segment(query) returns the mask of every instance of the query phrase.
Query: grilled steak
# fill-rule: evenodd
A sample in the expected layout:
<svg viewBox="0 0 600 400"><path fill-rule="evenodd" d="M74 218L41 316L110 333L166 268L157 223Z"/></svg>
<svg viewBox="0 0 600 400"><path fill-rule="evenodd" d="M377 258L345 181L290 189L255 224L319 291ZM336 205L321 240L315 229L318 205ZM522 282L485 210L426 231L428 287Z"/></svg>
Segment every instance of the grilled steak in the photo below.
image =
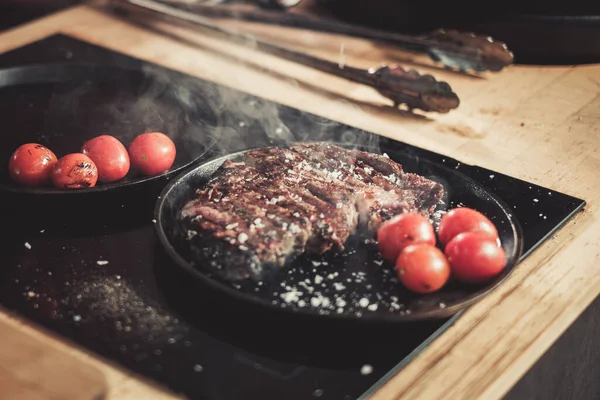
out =
<svg viewBox="0 0 600 400"><path fill-rule="evenodd" d="M211 267L227 280L260 279L268 269L282 266L304 252L318 254L328 251L342 252L348 238L359 229L375 233L382 222L402 212L419 212L429 217L444 194L442 185L418 175L404 172L401 165L384 156L356 150L350 150L324 143L300 143L287 148L267 148L246 152L242 162L226 161L203 188L183 207L181 217L196 260L210 263Z"/></svg>

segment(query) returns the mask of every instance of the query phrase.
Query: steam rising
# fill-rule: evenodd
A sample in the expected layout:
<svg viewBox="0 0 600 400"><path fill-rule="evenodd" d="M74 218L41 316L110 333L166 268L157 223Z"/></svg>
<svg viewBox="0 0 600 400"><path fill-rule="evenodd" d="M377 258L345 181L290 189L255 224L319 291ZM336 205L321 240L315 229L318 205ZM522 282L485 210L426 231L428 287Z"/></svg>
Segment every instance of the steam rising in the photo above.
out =
<svg viewBox="0 0 600 400"><path fill-rule="evenodd" d="M147 130L162 124L166 134L182 139L188 149L210 148L215 154L227 154L249 148L273 145L285 145L300 141L318 141L335 142L349 148L368 147L370 151L379 151L378 137L318 116L308 114L219 85L153 67L144 67L143 72L149 78L139 101L131 108L135 115L151 114L145 118L148 125ZM178 104L178 111L162 117L162 122L154 106L157 98L163 98L165 94ZM363 111L356 105L356 112Z"/></svg>
<svg viewBox="0 0 600 400"><path fill-rule="evenodd" d="M315 115L302 112L219 85L180 74L153 67L144 67L144 73L148 78L144 93L132 108L134 115L141 115L149 131L162 124L164 132L184 143L184 149L178 147L178 151L188 151L192 159L201 156L203 151L209 150L213 156L225 155L251 148L278 145L287 145L301 141L315 141L332 142L347 148L358 148L381 154L379 136ZM427 172L427 167L420 162L418 153L407 145L401 148L412 160L406 172L415 172L418 168L424 176L441 184L446 191L440 209L445 209L448 203L450 186L447 181L432 171ZM166 115L159 116L155 106L156 99L164 97L165 93L178 104L177 111L171 111ZM354 113L359 114L364 112L359 106L348 102L347 106L354 109Z"/></svg>

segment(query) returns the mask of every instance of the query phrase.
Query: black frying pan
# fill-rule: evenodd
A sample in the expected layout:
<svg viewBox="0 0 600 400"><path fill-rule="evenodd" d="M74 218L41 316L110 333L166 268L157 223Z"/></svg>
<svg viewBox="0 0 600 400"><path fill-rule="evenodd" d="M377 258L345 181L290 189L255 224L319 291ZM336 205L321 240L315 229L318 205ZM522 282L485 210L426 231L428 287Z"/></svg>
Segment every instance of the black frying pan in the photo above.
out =
<svg viewBox="0 0 600 400"><path fill-rule="evenodd" d="M73 213L73 209L122 208L139 206L138 196L156 196L169 178L194 162L209 150L215 137L198 132L202 126L213 126L218 124L216 116L199 91L189 82L158 69L123 69L107 66L70 64L51 64L19 67L0 70L0 119L3 123L0 138L0 163L5 163L0 172L0 190L9 216L37 220L42 217L69 218ZM69 153L78 152L86 140L101 134L114 135L127 147L136 135L149 131L161 131L172 138L177 148L177 155L172 169L159 176L149 177L141 176L133 170L121 181L107 184L99 183L95 187L75 190L56 189L50 186L32 189L22 187L12 181L8 173L8 160L13 151L22 144L30 142L40 143L48 147L59 157Z"/></svg>
<svg viewBox="0 0 600 400"><path fill-rule="evenodd" d="M189 123L194 118L206 118L194 104L184 104L181 99L191 96L186 87L181 87L156 71L144 70L129 70L103 66L58 64L20 67L0 70L0 114L3 124L4 134L0 135L0 160L8 160L12 152L23 143L33 142L45 145L55 152L58 157L73 152L78 152L85 141L101 134L112 134L127 147L136 135L150 131L162 131L174 140L177 150L177 155L173 167L164 175L173 175L201 156L211 144L209 140L198 141L194 125ZM106 184L100 183L92 188L73 190L56 189L51 186L37 189L24 188L12 182L5 167L0 174L0 190L22 193L31 193L49 195L69 195L105 191L145 183L159 178L139 175L133 170L121 181Z"/></svg>
<svg viewBox="0 0 600 400"><path fill-rule="evenodd" d="M452 283L437 293L424 296L414 294L406 290L395 280L392 265L381 261L375 245L357 241L341 256L301 257L289 267L269 276L261 282L229 283L218 278L209 269L191 262L186 235L179 222L178 215L182 206L226 159L239 160L244 152L232 154L206 162L179 176L164 189L155 209L156 230L161 244L174 265L167 268L178 268L200 285L231 299L269 309L311 316L326 316L333 319L398 322L449 317L475 302L502 282L514 268L522 252L522 235L520 226L504 203L479 184L452 168L404 153L382 148L393 159L402 164L406 171L415 172L444 184L448 195L447 203L451 208L460 204L477 209L487 215L497 226L508 259L503 273L492 282L483 286L466 286ZM297 288L300 292L293 301L289 301L290 288ZM189 301L193 301L194 291L189 291ZM225 304L216 298L214 303ZM312 290L306 289L305 281Z"/></svg>
<svg viewBox="0 0 600 400"><path fill-rule="evenodd" d="M578 0L564 2L552 2L537 0L518 1L514 0L486 4L480 0L465 0L450 2L429 2L385 0L317 0L320 5L336 17L350 22L387 30L405 33L425 33L438 28L455 29L489 35L495 39L506 43L514 54L516 63L533 64L550 64L593 63L600 62L600 3Z"/></svg>

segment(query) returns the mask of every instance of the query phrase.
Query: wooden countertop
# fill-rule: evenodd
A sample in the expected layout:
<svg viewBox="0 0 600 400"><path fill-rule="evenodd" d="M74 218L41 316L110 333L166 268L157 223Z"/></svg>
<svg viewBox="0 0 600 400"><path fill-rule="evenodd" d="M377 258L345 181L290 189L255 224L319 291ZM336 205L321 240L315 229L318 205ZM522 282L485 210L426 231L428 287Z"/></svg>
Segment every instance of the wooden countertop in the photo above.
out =
<svg viewBox="0 0 600 400"><path fill-rule="evenodd" d="M597 173L600 169L600 65L553 67L516 66L500 73L473 78L422 65L418 68L450 83L461 98L461 108L446 115L428 115L424 118L408 117L380 104L386 101L370 89L282 60L195 33L162 25L155 26L187 41L181 41L134 26L89 6L80 6L0 34L0 52L4 52L59 32L307 111L390 137L579 197L588 201L588 207L524 262L501 287L471 308L445 333L374 395L373 399L492 399L502 397L577 317L600 292L600 224L596 199L600 194ZM103 376L108 399L167 399L176 397L91 354L4 313L0 313L0 326L12 326L20 334L34 339L23 345L23 357L28 357L26 349L51 347L99 370ZM243 26L279 43L337 61L343 43L346 64L364 67L375 66L382 62L405 61L410 57L398 51L361 40L273 27L252 28ZM3 339L0 349L7 345Z"/></svg>

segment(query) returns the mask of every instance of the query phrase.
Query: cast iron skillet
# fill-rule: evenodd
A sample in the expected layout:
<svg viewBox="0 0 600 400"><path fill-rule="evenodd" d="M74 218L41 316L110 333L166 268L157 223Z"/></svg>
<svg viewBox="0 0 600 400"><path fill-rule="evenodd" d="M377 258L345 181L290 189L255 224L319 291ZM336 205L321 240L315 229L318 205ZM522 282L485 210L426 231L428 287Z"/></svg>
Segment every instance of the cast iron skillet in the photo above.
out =
<svg viewBox="0 0 600 400"><path fill-rule="evenodd" d="M403 153L384 150L394 160L401 163L407 172L415 172L444 184L447 194L446 204L452 207L463 205L477 209L489 217L497 226L507 257L505 269L495 280L483 286L467 286L451 283L437 293L424 296L412 294L395 281L392 265L381 261L374 243L365 244L364 239L356 239L346 252L340 256L302 257L286 268L272 274L260 282L230 283L222 280L202 265L195 265L190 261L188 244L178 218L181 207L226 159L239 160L244 152L233 154L208 161L179 176L164 189L155 207L156 230L159 241L175 266L204 287L222 294L228 298L274 310L348 320L391 322L411 321L449 317L472 304L500 284L514 269L522 252L523 245L521 228L507 207L501 200L474 181L454 169ZM376 153L376 149L362 148Z"/></svg>
<svg viewBox="0 0 600 400"><path fill-rule="evenodd" d="M449 2L429 2L386 0L318 0L318 4L333 16L353 23L397 32L418 34L427 33L439 28L454 29L491 36L495 39L506 43L515 56L515 64L572 64L600 62L600 3L581 0L573 0L566 2L551 2L539 0L510 0L492 4L487 4L474 0L464 0Z"/></svg>
<svg viewBox="0 0 600 400"><path fill-rule="evenodd" d="M0 161L5 159L5 166L0 173L0 191L21 194L69 196L113 190L146 183L174 175L203 155L212 144L209 135L205 141L199 140L196 127L191 121L202 118L209 121L214 118L206 107L198 107L198 103L182 101L192 97L189 86L179 84L164 72L149 69L137 70L95 65L63 64L35 65L0 70L0 113L3 131L0 137ZM149 131L160 131L172 138L177 148L177 155L173 167L161 176L147 177L139 175L132 169L123 180L112 183L98 183L95 187L75 190L56 189L49 185L43 188L30 189L19 186L10 179L7 168L9 157L19 145L30 142L40 143L50 148L59 158L67 153L79 152L84 141L102 134L114 135L127 147L136 135ZM194 93L199 99L202 93Z"/></svg>

